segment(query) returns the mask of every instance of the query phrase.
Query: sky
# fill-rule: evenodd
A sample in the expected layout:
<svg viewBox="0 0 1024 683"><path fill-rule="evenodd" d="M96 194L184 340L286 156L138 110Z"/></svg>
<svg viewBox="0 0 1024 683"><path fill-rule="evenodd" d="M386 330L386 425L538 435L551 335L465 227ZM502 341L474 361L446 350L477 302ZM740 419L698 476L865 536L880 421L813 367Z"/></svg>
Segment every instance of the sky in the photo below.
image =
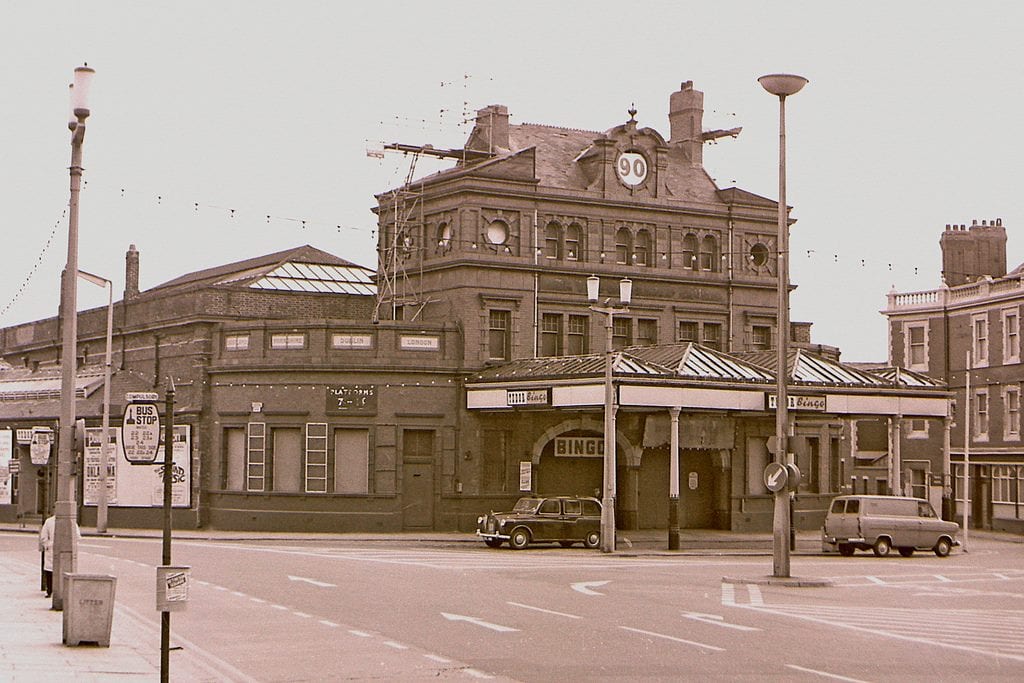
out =
<svg viewBox="0 0 1024 683"><path fill-rule="evenodd" d="M1001 218L1008 234L1008 267L1024 261L1024 212L1014 172L1024 155L1019 113L1024 67L1024 4L988 2L604 2L333 2L308 0L27 2L0 0L0 84L4 106L0 136L0 328L57 315L60 272L67 261L69 167L68 88L75 67L85 63L96 69L85 138L79 238L79 269L112 280L115 301L124 293L124 254L132 243L140 250L142 290L197 270L308 244L364 266L376 267L374 195L402 184L412 161L401 153L372 154L388 142L460 148L470 130L472 113L489 104L506 104L513 123L539 123L601 132L623 123L635 104L638 124L668 135L668 97L689 79L705 94L705 129L743 127L741 135L706 146L703 164L721 188L734 186L771 198L778 197L778 100L762 90L756 78L767 73L796 73L810 80L804 91L787 99L787 198L797 222L791 232L792 320L812 322L812 342L839 347L845 361L887 361L884 309L888 291L927 291L941 286L939 238L946 225ZM80 280L79 310L107 305L104 289ZM440 167L425 158L416 164L417 177Z"/></svg>

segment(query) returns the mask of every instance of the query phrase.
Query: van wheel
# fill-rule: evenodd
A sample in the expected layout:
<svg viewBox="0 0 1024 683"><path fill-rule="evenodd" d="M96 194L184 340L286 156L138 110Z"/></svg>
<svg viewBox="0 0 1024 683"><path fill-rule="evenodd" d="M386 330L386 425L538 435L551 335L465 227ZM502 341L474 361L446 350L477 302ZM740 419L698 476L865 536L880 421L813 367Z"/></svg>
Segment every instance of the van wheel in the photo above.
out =
<svg viewBox="0 0 1024 683"><path fill-rule="evenodd" d="M884 537L878 538L873 546L874 555L878 557L884 557L890 554L891 546L890 540Z"/></svg>
<svg viewBox="0 0 1024 683"><path fill-rule="evenodd" d="M902 557L911 557L913 554L915 549L912 547L901 547L897 549L899 553Z"/></svg>
<svg viewBox="0 0 1024 683"><path fill-rule="evenodd" d="M940 538L933 549L935 554L939 557L947 557L950 553L952 545L949 539L945 538Z"/></svg>
<svg viewBox="0 0 1024 683"><path fill-rule="evenodd" d="M855 551L855 547L851 544L847 543L839 543L838 546L838 551L841 556L848 557L853 556Z"/></svg>
<svg viewBox="0 0 1024 683"><path fill-rule="evenodd" d="M512 549L519 550L527 548L530 542L530 533L524 528L518 528L513 530L509 539L509 544Z"/></svg>

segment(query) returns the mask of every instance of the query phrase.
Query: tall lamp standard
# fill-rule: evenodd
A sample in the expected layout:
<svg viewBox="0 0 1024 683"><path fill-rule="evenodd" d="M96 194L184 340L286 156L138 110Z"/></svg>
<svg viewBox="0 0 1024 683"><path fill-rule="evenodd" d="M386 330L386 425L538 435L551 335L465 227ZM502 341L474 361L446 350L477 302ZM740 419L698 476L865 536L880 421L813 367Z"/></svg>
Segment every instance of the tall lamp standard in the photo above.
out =
<svg viewBox="0 0 1024 683"><path fill-rule="evenodd" d="M778 354L776 374L776 400L775 461L782 466L791 465L788 444L788 402L787 389L789 333L789 312L788 222L786 192L786 162L785 103L786 97L798 93L808 82L807 78L789 74L772 74L760 77L758 81L766 91L778 97L780 106L779 131L779 187L777 241L777 282ZM789 527L791 508L789 492L784 488L774 493L773 540L773 576L785 578L790 576Z"/></svg>
<svg viewBox="0 0 1024 683"><path fill-rule="evenodd" d="M86 65L75 69L71 93L71 109L68 126L71 132L70 190L67 263L62 276L60 315L62 334L60 413L57 460L57 498L55 504L55 522L53 556L53 577L52 608L62 611L64 589L63 574L76 572L77 544L74 532L75 516L75 494L72 474L75 415L75 391L77 344L77 297L79 201L82 171L82 148L86 129L85 122L90 113L88 106L88 95L94 70Z"/></svg>
<svg viewBox="0 0 1024 683"><path fill-rule="evenodd" d="M108 464L110 460L109 447L109 421L110 395L113 309L112 304L112 282L107 279L79 270L77 276L93 284L106 288L108 295L105 360L104 385L99 477L97 497L97 516L96 527L97 533L106 533L108 516L107 475Z"/></svg>
<svg viewBox="0 0 1024 683"><path fill-rule="evenodd" d="M619 293L620 306L609 306L610 298L606 299L602 305L598 305L600 279L596 276L590 276L587 280L588 301L592 304L590 310L606 315L605 328L606 332L604 394L604 440L601 533L601 551L607 553L615 552L615 510L616 484L615 405L612 379L613 371L613 319L615 315L627 313L631 299L632 281L624 277L619 284Z"/></svg>

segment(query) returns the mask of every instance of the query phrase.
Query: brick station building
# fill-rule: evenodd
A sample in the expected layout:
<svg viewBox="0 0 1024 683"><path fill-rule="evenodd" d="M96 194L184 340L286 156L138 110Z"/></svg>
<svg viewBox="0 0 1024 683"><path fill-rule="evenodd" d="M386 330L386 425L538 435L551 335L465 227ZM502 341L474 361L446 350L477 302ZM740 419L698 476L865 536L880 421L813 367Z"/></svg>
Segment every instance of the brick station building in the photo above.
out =
<svg viewBox="0 0 1024 683"><path fill-rule="evenodd" d="M638 124L637 112L603 132L514 122L502 104L482 108L463 149L397 148L452 159L451 168L377 195L379 261L375 272L308 246L193 273L143 292L138 291L138 252L129 251L126 297L115 305L113 415L120 416L125 390L161 390L172 376L176 387L175 422L187 426L187 480L177 497L176 525L240 529L334 530L471 529L480 512L509 506L524 491L591 494L601 483L605 316L593 314L587 301L586 278L600 277L603 297L613 300L621 278L633 282L629 311L613 317L619 484L617 520L623 528L668 526L670 447L678 448L682 527L770 530L772 502L762 478L774 425L777 203L738 188L718 188L703 167L704 143L740 132L703 130L703 94L686 81L670 98L668 136ZM903 454L925 459L923 496L942 500L949 396L941 384L909 370L853 368L840 362L838 348L811 344L809 323L794 323L788 368L802 480L797 491L795 522L806 529L819 525L831 497L841 492L902 490ZM55 423L52 397L13 392L16 383L57 371L56 318L3 329L0 350L10 368L0 373L0 431ZM96 374L106 310L83 311L79 327L83 392L77 413L98 427ZM12 437L19 467L11 502L0 501L0 516L40 515L46 486L30 487L49 467L31 465L28 445ZM158 512L141 504L111 508L110 525L158 524ZM899 429L906 419L932 424L930 450ZM86 504L81 517L89 525L95 510Z"/></svg>

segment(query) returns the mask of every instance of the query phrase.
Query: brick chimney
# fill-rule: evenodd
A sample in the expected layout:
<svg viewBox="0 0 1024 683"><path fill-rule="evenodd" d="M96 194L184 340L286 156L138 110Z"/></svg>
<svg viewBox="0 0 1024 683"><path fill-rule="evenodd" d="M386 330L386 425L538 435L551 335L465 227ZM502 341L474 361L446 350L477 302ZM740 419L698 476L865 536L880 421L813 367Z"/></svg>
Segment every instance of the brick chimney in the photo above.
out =
<svg viewBox="0 0 1024 683"><path fill-rule="evenodd" d="M1006 248L1007 236L1001 218L990 220L982 220L980 226L976 218L968 229L965 225L947 225L940 239L940 245L942 252L942 274L944 283L951 287L976 281L985 277L999 278L1006 275Z"/></svg>
<svg viewBox="0 0 1024 683"><path fill-rule="evenodd" d="M139 294L139 272L140 266L139 253L135 245L131 244L126 254L125 287L123 299L127 301L137 298Z"/></svg>
<svg viewBox="0 0 1024 683"><path fill-rule="evenodd" d="M477 111L475 126L467 147L471 149L493 153L510 150L509 129L509 116L507 107L503 105L490 105Z"/></svg>
<svg viewBox="0 0 1024 683"><path fill-rule="evenodd" d="M694 90L692 81L686 81L681 84L680 90L670 95L669 115L670 131L670 145L681 147L692 165L696 167L702 166L703 139L703 92Z"/></svg>

